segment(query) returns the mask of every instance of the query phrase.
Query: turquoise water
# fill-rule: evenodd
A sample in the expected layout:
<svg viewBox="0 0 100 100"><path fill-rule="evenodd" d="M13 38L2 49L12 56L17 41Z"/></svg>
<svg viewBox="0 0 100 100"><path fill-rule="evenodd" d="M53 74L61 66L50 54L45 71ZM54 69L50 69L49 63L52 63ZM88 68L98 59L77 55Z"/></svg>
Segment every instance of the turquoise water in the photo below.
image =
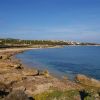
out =
<svg viewBox="0 0 100 100"><path fill-rule="evenodd" d="M43 49L29 50L24 52L24 53L16 55L16 57L20 59L24 63L32 67L37 68L41 70L47 69L52 74L58 77L67 76L70 78L68 79L73 79L75 75L81 73L100 80L100 47L98 46L69 46L67 47L61 48Z"/></svg>

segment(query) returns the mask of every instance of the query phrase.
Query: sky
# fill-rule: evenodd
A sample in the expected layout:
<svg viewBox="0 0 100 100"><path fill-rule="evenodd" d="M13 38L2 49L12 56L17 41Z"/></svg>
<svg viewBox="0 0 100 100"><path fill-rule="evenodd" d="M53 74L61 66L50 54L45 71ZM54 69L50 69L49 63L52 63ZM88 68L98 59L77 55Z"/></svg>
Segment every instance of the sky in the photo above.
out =
<svg viewBox="0 0 100 100"><path fill-rule="evenodd" d="M92 42L96 42L100 43L100 0L0 0L0 38L8 38L27 39L52 40L66 40L73 41Z"/></svg>

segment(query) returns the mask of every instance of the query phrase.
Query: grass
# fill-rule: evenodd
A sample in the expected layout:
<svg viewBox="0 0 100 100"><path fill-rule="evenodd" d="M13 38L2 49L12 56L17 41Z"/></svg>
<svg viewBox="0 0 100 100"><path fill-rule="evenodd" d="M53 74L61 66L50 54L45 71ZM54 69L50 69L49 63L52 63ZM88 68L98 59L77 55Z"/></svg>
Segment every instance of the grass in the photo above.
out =
<svg viewBox="0 0 100 100"><path fill-rule="evenodd" d="M79 92L77 91L64 91L66 92L59 91L55 90L57 91L47 92L45 92L41 94L38 94L34 96L35 100L74 100L75 97L79 95Z"/></svg>
<svg viewBox="0 0 100 100"><path fill-rule="evenodd" d="M34 98L36 100L81 100L81 98L85 98L82 100L96 100L97 97L97 100L100 100L100 89L95 88L91 87L87 87L83 90L78 91L80 90L74 90L64 91L60 91L56 89L50 89L53 91L46 92L39 94L35 95Z"/></svg>

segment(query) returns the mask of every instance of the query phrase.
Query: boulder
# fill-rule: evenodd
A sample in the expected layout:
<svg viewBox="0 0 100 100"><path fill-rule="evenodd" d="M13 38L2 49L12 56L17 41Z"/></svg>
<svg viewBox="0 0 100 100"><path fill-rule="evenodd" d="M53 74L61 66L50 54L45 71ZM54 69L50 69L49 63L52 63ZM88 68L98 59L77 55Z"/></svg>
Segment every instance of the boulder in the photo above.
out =
<svg viewBox="0 0 100 100"><path fill-rule="evenodd" d="M8 86L5 84L1 82L0 83L0 91L8 91Z"/></svg>
<svg viewBox="0 0 100 100"><path fill-rule="evenodd" d="M18 63L20 64L12 64L8 65L8 67L18 69L23 69L22 64Z"/></svg>
<svg viewBox="0 0 100 100"><path fill-rule="evenodd" d="M49 71L47 70L46 70L42 73L46 78L50 77Z"/></svg>
<svg viewBox="0 0 100 100"><path fill-rule="evenodd" d="M11 57L8 55L3 55L2 58L4 60L9 59Z"/></svg>
<svg viewBox="0 0 100 100"><path fill-rule="evenodd" d="M8 95L11 90L10 87L5 84L1 82L0 83L0 98L2 98Z"/></svg>
<svg viewBox="0 0 100 100"><path fill-rule="evenodd" d="M92 78L90 78L84 75L78 74L75 79L76 81L82 84L95 87L100 87L100 81Z"/></svg>
<svg viewBox="0 0 100 100"><path fill-rule="evenodd" d="M14 68L17 69L23 69L22 64L18 64L14 65Z"/></svg>
<svg viewBox="0 0 100 100"><path fill-rule="evenodd" d="M12 91L8 96L3 99L5 100L35 100L31 97L31 99L30 98L29 96L28 98L28 94L27 96L24 91L18 90L14 91Z"/></svg>
<svg viewBox="0 0 100 100"><path fill-rule="evenodd" d="M0 59L2 59L2 56L0 54Z"/></svg>

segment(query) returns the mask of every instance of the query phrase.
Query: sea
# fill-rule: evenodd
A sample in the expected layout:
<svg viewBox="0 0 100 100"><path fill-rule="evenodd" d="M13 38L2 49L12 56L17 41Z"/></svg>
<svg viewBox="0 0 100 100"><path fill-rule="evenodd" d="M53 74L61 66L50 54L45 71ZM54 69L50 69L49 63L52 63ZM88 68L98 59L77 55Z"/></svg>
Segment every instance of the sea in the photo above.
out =
<svg viewBox="0 0 100 100"><path fill-rule="evenodd" d="M17 58L21 60L22 62L23 63L30 67L35 68L41 71L48 70L50 74L54 76L59 78L66 77L70 79L71 80L73 80L77 74L83 74L89 77L91 77L100 80L100 46L64 46L66 47L58 48L49 48L35 49L26 51L22 53L17 54L16 57Z"/></svg>

